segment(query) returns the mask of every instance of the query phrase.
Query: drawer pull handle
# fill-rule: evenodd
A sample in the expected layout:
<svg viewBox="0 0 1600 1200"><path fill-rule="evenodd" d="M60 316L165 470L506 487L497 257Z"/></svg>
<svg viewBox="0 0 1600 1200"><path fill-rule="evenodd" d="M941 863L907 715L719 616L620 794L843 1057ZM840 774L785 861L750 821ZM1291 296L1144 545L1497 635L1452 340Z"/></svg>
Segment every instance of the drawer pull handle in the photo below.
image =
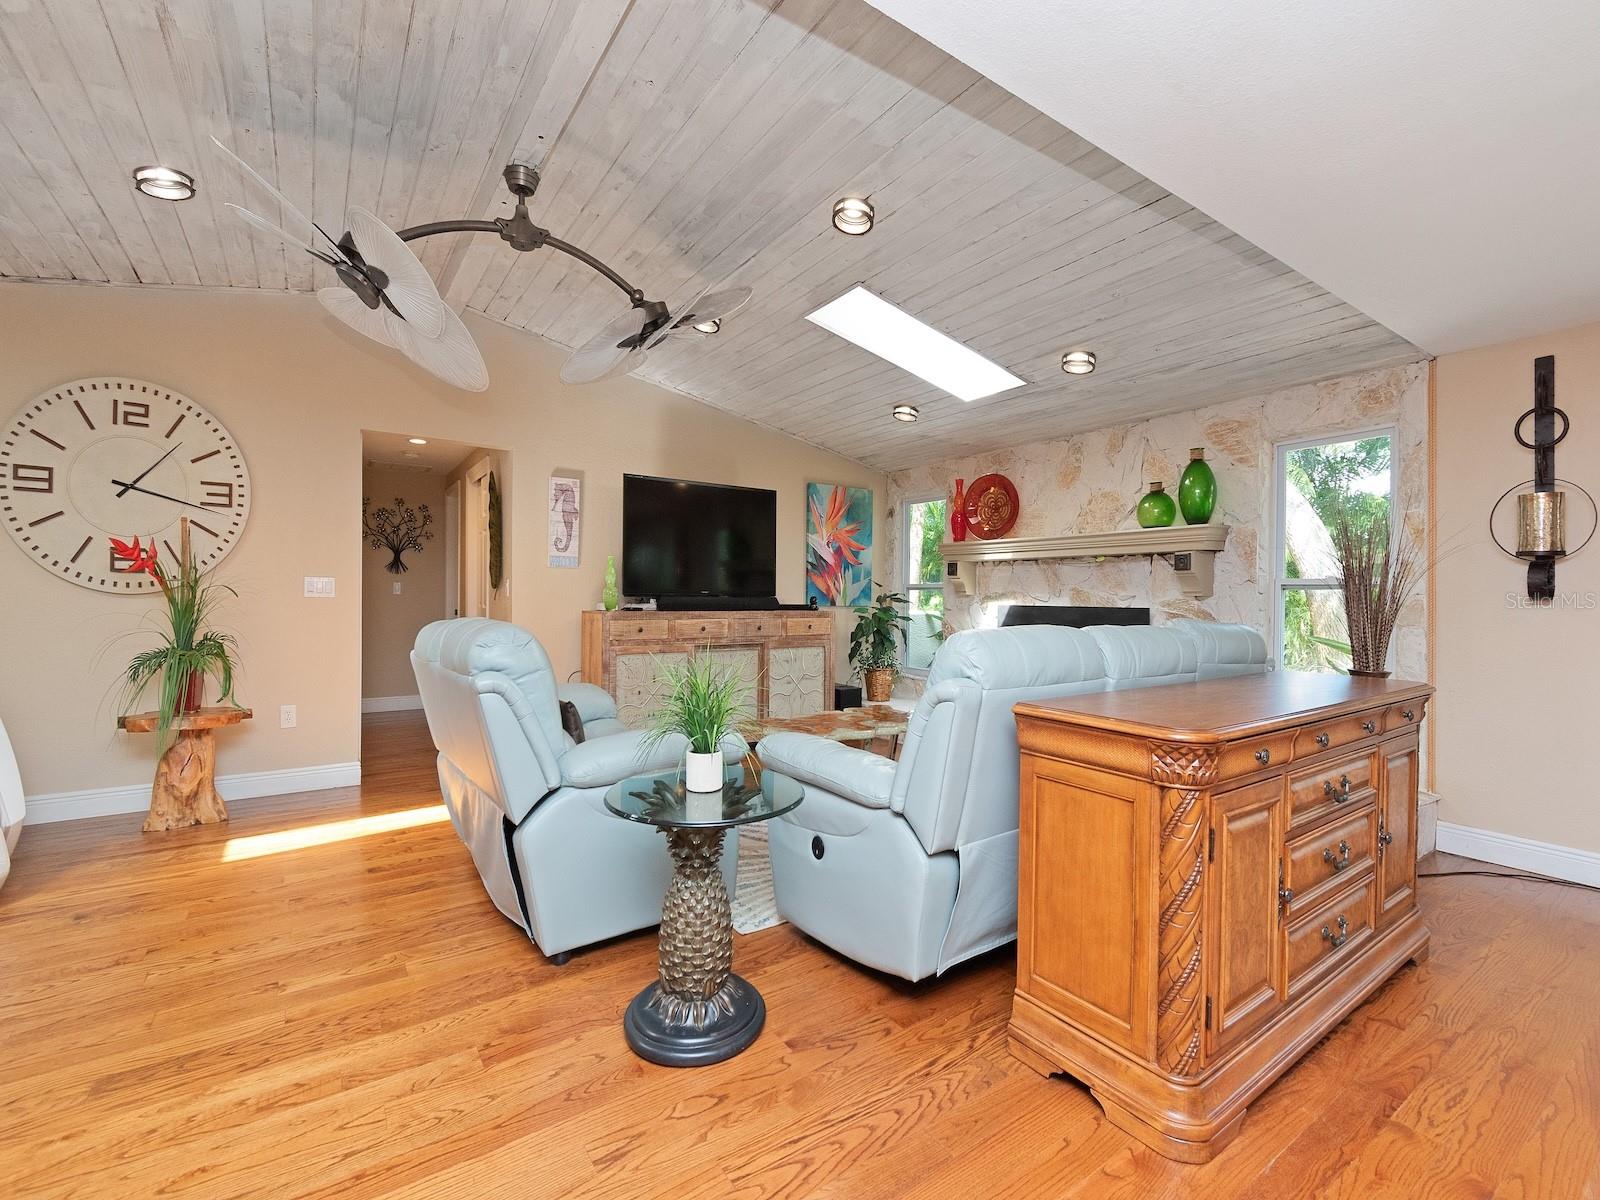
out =
<svg viewBox="0 0 1600 1200"><path fill-rule="evenodd" d="M1294 899L1295 893L1293 889L1286 886L1279 885L1278 894L1278 899L1281 906L1286 909L1291 905Z"/></svg>
<svg viewBox="0 0 1600 1200"><path fill-rule="evenodd" d="M1401 714L1402 718L1407 722L1411 722L1415 720L1415 713L1413 709L1404 709Z"/></svg>
<svg viewBox="0 0 1600 1200"><path fill-rule="evenodd" d="M707 628L704 624L700 627L700 632L705 633Z"/></svg>
<svg viewBox="0 0 1600 1200"><path fill-rule="evenodd" d="M1271 758L1271 754L1270 749L1263 749L1256 751L1254 756L1257 762L1264 766L1269 765Z"/></svg>
<svg viewBox="0 0 1600 1200"><path fill-rule="evenodd" d="M1335 873L1342 871L1349 867L1351 850L1347 841L1341 840L1338 844L1338 852L1337 857L1333 848L1325 848L1323 852L1323 860L1331 865Z"/></svg>
<svg viewBox="0 0 1600 1200"><path fill-rule="evenodd" d="M1387 848L1393 841L1393 834L1381 825L1378 836L1378 853L1380 858L1383 856Z"/></svg>
<svg viewBox="0 0 1600 1200"><path fill-rule="evenodd" d="M1366 733L1371 734L1376 732L1376 722L1372 720L1367 720L1362 722L1362 728Z"/></svg>
<svg viewBox="0 0 1600 1200"><path fill-rule="evenodd" d="M1349 798L1352 786L1351 780L1346 773L1341 777L1337 787L1330 781L1324 781L1324 791L1326 796L1336 802L1341 802Z"/></svg>
<svg viewBox="0 0 1600 1200"><path fill-rule="evenodd" d="M1329 745L1329 735L1326 733L1320 733L1315 736L1315 741L1320 748L1326 749Z"/></svg>
<svg viewBox="0 0 1600 1200"><path fill-rule="evenodd" d="M1347 918L1341 914L1336 921L1338 931L1336 935L1327 924L1321 928L1321 936L1328 941L1331 949L1338 949L1347 942L1349 935Z"/></svg>

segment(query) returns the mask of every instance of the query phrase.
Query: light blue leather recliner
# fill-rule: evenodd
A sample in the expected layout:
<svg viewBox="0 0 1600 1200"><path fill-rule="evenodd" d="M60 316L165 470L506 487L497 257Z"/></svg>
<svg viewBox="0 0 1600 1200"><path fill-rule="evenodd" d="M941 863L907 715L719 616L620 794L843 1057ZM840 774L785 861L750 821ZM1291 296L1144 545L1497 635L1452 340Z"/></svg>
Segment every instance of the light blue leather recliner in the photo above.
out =
<svg viewBox="0 0 1600 1200"><path fill-rule="evenodd" d="M493 904L557 962L564 962L569 950L657 924L672 865L663 839L652 827L615 817L604 805L608 787L634 774L680 767L687 742L677 737L647 750L642 731L628 731L617 718L615 703L602 689L586 684L557 684L549 658L532 633L507 623L477 617L433 622L419 632L411 656L437 758L441 790L455 829L468 848ZM583 722L585 739L578 743L562 729L559 701L573 702ZM728 836L721 865L731 891L738 839ZM741 744L725 746L725 757L736 762L746 748Z"/></svg>
<svg viewBox="0 0 1600 1200"><path fill-rule="evenodd" d="M958 632L935 655L898 762L810 735L778 732L762 739L757 751L766 767L799 780L807 793L800 807L771 823L770 842L777 907L784 917L811 936L856 961L916 981L1016 937L1019 761L1013 705L1023 701L1266 671L1265 642L1248 627L1209 625L1203 636L1176 622L1162 627L1099 626L1083 630L1039 625Z"/></svg>

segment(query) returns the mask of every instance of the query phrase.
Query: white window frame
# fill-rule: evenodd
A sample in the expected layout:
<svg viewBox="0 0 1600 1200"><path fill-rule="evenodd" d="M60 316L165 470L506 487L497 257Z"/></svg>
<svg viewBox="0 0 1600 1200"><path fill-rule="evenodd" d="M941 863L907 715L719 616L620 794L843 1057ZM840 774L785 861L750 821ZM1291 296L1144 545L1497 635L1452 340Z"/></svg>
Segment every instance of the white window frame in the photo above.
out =
<svg viewBox="0 0 1600 1200"><path fill-rule="evenodd" d="M1285 574L1286 550L1286 520L1287 458L1290 453L1304 448L1358 441L1376 437L1388 437L1391 446L1389 499L1390 537L1394 536L1398 518L1400 469L1398 429L1391 425L1347 431L1340 431L1279 443L1275 447L1274 467L1273 562L1271 597L1272 609L1273 661L1276 669L1284 670L1284 594L1288 589L1319 590L1342 583L1337 579L1288 579ZM1391 642L1390 659L1394 651Z"/></svg>
<svg viewBox="0 0 1600 1200"><path fill-rule="evenodd" d="M942 579L938 582L929 584L913 583L912 536L911 518L913 506L940 501L948 501L949 497L945 493L934 492L903 497L900 505L899 534L901 544L899 558L899 590L910 602L915 591L937 591L943 594L944 586ZM929 668L912 668L908 666L901 671L903 675L918 678L925 678ZM908 603L908 611L915 607Z"/></svg>

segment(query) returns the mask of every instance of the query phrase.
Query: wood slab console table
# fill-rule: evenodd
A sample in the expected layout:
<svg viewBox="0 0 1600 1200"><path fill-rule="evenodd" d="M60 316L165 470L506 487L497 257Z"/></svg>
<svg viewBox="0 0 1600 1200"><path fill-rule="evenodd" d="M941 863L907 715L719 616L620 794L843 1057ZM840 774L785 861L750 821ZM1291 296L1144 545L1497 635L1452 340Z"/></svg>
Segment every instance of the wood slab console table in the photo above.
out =
<svg viewBox="0 0 1600 1200"><path fill-rule="evenodd" d="M225 822L229 819L225 805L215 786L215 729L239 724L253 715L250 709L226 706L205 708L179 715L170 727L174 738L157 763L149 813L141 829L146 832L168 830L198 824ZM117 726L125 731L139 733L156 732L159 727L159 713L149 712L121 717Z"/></svg>
<svg viewBox="0 0 1600 1200"><path fill-rule="evenodd" d="M1426 956L1429 937L1416 903L1417 734L1432 689L1427 684L1291 672L1078 696L1015 707L1021 754L1018 979L1009 1031L1013 1053L1043 1073L1066 1072L1087 1084L1111 1121L1170 1159L1205 1162L1239 1129L1249 1103L1399 968Z"/></svg>

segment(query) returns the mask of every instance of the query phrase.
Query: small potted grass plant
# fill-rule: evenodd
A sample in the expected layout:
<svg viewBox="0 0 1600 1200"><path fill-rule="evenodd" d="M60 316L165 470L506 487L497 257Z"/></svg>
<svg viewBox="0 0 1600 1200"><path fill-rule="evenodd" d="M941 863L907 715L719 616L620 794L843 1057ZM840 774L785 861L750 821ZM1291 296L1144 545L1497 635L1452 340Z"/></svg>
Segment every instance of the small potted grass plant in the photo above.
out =
<svg viewBox="0 0 1600 1200"><path fill-rule="evenodd" d="M689 742L684 768L685 789L694 792L721 792L724 781L722 743L728 735L754 732L749 707L751 687L729 667L720 667L708 653L690 656L682 665L663 663L659 672L666 687L644 745L654 747L676 734L682 734Z"/></svg>
<svg viewBox="0 0 1600 1200"><path fill-rule="evenodd" d="M867 701L884 703L890 699L905 645L910 618L904 609L908 599L902 594L880 590L872 605L856 607L857 622L852 632L848 660L863 679Z"/></svg>
<svg viewBox="0 0 1600 1200"><path fill-rule="evenodd" d="M159 644L134 656L124 672L124 712L130 714L147 690L157 681L158 746L165 748L173 726L182 715L200 709L206 676L216 678L221 702L232 703L235 640L231 634L205 628L222 593L235 594L229 586L203 583L202 572L189 550L188 521L182 519L180 561L170 569L159 561L154 541L144 548L137 537L130 543L111 538L111 545L118 558L127 561L127 570L147 573L159 584L165 605L165 624L158 632Z"/></svg>

